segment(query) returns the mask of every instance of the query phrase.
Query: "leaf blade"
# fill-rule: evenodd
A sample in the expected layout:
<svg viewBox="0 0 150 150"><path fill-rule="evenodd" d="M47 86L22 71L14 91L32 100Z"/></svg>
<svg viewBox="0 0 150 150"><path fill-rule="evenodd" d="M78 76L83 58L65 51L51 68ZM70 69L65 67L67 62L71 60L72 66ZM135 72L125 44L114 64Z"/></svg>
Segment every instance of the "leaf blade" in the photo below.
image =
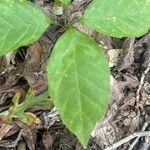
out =
<svg viewBox="0 0 150 150"><path fill-rule="evenodd" d="M31 43L37 40L43 33L47 28L51 22L37 7L33 6L30 2L24 1L6 0L8 1L1 0L0 7L0 55L3 55L12 50L14 50L21 46L23 46Z"/></svg>
<svg viewBox="0 0 150 150"><path fill-rule="evenodd" d="M72 0L57 0L56 3L57 1L60 2L66 6L68 6L71 1Z"/></svg>
<svg viewBox="0 0 150 150"><path fill-rule="evenodd" d="M69 29L58 41L55 46L53 50L52 55L47 68L48 73L49 87L50 94L55 105L58 110L63 121L67 128L71 131L77 136L84 147L88 146L87 145L90 134L97 120L102 117L106 109L109 93L110 95L109 82L109 74L110 76L109 70L108 63L102 51L95 41L86 35L74 29Z"/></svg>
<svg viewBox="0 0 150 150"><path fill-rule="evenodd" d="M128 0L119 0L121 1L115 0L94 0L86 10L84 15L81 19L80 22L93 29L104 34L112 36L121 38L122 37L137 37L142 35L146 33L150 28L150 18L149 20L150 14L150 1L148 0L136 0L132 1Z"/></svg>

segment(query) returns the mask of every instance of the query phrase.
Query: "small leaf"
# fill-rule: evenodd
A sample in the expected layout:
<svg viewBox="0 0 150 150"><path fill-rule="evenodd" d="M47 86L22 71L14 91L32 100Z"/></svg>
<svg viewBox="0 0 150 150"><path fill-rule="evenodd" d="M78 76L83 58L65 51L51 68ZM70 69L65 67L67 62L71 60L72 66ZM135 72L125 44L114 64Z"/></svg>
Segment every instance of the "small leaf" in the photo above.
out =
<svg viewBox="0 0 150 150"><path fill-rule="evenodd" d="M59 3L60 2L66 6L68 6L70 4L71 0L57 0L55 1Z"/></svg>
<svg viewBox="0 0 150 150"><path fill-rule="evenodd" d="M29 2L24 0L1 0L0 5L0 55L3 55L12 50L14 50L21 46L29 44L37 40L43 33L47 28L51 22L38 8Z"/></svg>
<svg viewBox="0 0 150 150"><path fill-rule="evenodd" d="M35 115L34 114L29 112L24 112L26 113L19 113L21 114L18 113L16 118L20 119L21 121L31 126L31 125L36 124L41 124L41 120Z"/></svg>
<svg viewBox="0 0 150 150"><path fill-rule="evenodd" d="M57 42L54 48L47 68L48 72L48 79L50 95L56 107L60 114L62 120L69 130L73 132L78 138L84 147L86 147L91 133L94 127L96 122L101 118L102 118L106 110L107 106L108 98L110 93L109 82L109 76L110 76L108 64L102 49L98 45L93 39L82 33L74 29L69 29Z"/></svg>
<svg viewBox="0 0 150 150"><path fill-rule="evenodd" d="M23 122L29 125L36 124L37 124L41 123L40 119L36 117L37 116L32 113L28 112L24 112L26 111L30 108L50 109L53 105L52 102L49 97L49 93L47 92L44 93L40 95L36 96L33 95L31 91L30 89L27 95L25 100L20 104L19 105L19 100L21 95L19 91L14 96L12 101L14 105L9 108L9 110L4 112L0 113L0 119L1 119L6 122L10 122L9 123L13 120L11 119L17 118L21 120Z"/></svg>
<svg viewBox="0 0 150 150"><path fill-rule="evenodd" d="M85 11L85 15L81 18L80 22L93 29L104 34L109 35L116 37L137 37L147 33L150 28L150 0L93 0L90 5Z"/></svg>

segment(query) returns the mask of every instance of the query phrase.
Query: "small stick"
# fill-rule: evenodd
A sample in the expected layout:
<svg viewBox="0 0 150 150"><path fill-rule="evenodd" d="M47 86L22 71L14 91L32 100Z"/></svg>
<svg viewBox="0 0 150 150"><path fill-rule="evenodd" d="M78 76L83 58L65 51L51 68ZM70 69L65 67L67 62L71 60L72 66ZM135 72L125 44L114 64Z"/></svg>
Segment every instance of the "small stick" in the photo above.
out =
<svg viewBox="0 0 150 150"><path fill-rule="evenodd" d="M150 70L150 61L147 68L143 73L140 81L140 85L139 86L136 94L137 96L136 95L136 100L137 104L139 104L140 98L140 92L142 88L142 87L144 84L144 80L146 76Z"/></svg>
<svg viewBox="0 0 150 150"><path fill-rule="evenodd" d="M139 132L136 132L123 139L112 145L104 149L105 150L113 150L125 143L126 143L133 139L137 137L140 137L138 138L145 136L150 136L150 131L143 131Z"/></svg>
<svg viewBox="0 0 150 150"><path fill-rule="evenodd" d="M132 150L136 144L137 144L139 139L141 138L139 137L137 137L130 146L128 150ZM143 126L141 131L145 131L145 130L149 124L149 122L145 122Z"/></svg>
<svg viewBox="0 0 150 150"><path fill-rule="evenodd" d="M140 84L137 91L136 96L137 94L136 99L136 101L138 105L139 106L140 101L139 103L140 99L140 94L142 87L144 84L144 80L146 76L150 70L150 61L147 68L143 73L140 81ZM136 144L137 144L140 137L137 137L131 145L129 149L130 150L132 150ZM142 130L143 132L149 124L150 123L146 122L143 127Z"/></svg>
<svg viewBox="0 0 150 150"><path fill-rule="evenodd" d="M15 141L10 142L8 141L1 141L0 144L1 147L5 147L9 148L16 147L17 144L21 138L23 130L21 129Z"/></svg>

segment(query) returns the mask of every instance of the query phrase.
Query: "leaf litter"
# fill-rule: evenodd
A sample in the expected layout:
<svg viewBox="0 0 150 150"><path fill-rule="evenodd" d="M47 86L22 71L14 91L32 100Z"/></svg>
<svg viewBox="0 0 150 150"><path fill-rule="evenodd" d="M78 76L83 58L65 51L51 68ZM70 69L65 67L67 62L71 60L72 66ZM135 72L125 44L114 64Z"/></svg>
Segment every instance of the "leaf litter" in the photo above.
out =
<svg viewBox="0 0 150 150"><path fill-rule="evenodd" d="M102 122L98 123L91 135L91 139L89 143L88 150L111 149L111 146L118 144L118 149L124 149L148 150L150 147L150 140L149 136L137 137L133 138L133 140L128 140L128 136L141 131L149 131L150 113L150 64L150 34L146 34L146 35L137 39L130 39L128 38L118 39L102 35L95 32L90 32L97 42L103 46L110 62L114 64L110 66L111 72L111 82L112 94L107 112ZM18 90L21 94L21 101L25 100L26 95L29 88L32 88L34 94L39 95L43 93L47 90L47 80L45 72L47 60L56 41L64 31L58 26L51 26L46 32L39 41L28 46L19 48L18 51L9 54L0 58L0 112L7 110L12 106L12 100ZM15 118L11 124L5 124L4 122L0 122L0 149L7 149L22 150L26 149L33 150L39 150L43 149L48 150L83 150L82 146L79 143L75 136L66 129L61 121L58 113L55 108L46 110L40 109L34 109L32 108L28 110L39 117L42 122L38 125L29 126ZM74 1L73 5L70 7L71 21L73 20L81 14L89 1L83 1L80 9L78 2ZM50 15L51 15L48 10L51 5L51 1L34 0L43 10ZM62 20L61 16L58 16L58 21ZM124 140L122 144L118 143L123 140Z"/></svg>

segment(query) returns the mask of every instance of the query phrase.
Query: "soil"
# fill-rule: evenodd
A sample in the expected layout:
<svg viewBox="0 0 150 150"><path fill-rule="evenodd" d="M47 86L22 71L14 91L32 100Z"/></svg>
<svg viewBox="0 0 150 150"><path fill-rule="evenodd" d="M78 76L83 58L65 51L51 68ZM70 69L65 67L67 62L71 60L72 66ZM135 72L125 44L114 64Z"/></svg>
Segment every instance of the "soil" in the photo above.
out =
<svg viewBox="0 0 150 150"><path fill-rule="evenodd" d="M150 150L150 139L148 134L146 134L150 129L150 70L150 33L138 38L125 38L119 39L106 36L90 30L79 25L75 25L78 29L91 35L98 43L102 45L109 61L111 72L111 83L112 94L109 103L107 112L104 118L97 123L95 128L92 133L87 150L102 150L106 149L109 150L113 149L124 150ZM46 70L47 60L55 43L65 30L59 26L51 25L48 29L38 41L32 44L19 48L17 51L10 53L5 56L0 57L0 113L10 108L12 104L12 99L17 91L19 90L23 99L30 87L34 90L35 95L39 95L47 90L47 80L45 70ZM10 124L7 124L1 121L0 124L0 150L83 150L83 149L76 137L65 128L60 118L58 113L55 108L50 110L32 109L29 111L33 112L42 120L42 124L38 125L29 126L16 119ZM70 16L70 21L72 21L81 15L89 2L88 0L84 0L83 2L77 3L72 3L69 10ZM41 7L47 14L51 16L51 14L49 10L53 3L51 0L34 0L33 2ZM63 19L63 15L53 16L59 23L65 23ZM138 135L130 139L134 134ZM144 136L139 136L141 132Z"/></svg>

